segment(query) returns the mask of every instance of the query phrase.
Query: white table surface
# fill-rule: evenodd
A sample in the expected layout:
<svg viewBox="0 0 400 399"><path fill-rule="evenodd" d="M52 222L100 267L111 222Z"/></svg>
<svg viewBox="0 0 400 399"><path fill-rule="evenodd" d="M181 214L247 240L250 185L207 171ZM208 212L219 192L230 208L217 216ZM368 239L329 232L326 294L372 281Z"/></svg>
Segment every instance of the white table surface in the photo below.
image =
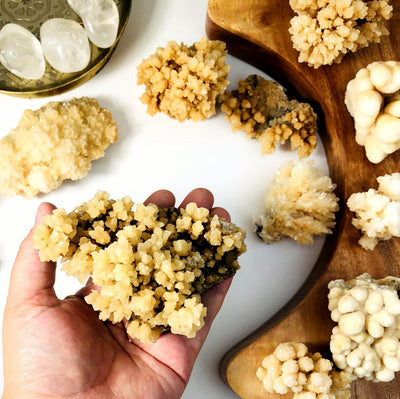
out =
<svg viewBox="0 0 400 399"><path fill-rule="evenodd" d="M258 239L253 232L252 217L262 211L264 195L278 166L286 160L297 159L297 153L289 150L279 149L272 155L260 155L260 142L247 139L244 132L233 133L221 112L204 122L190 122L180 123L160 113L153 117L146 113L146 108L139 99L144 87L136 85L136 67L159 46L164 46L169 39L190 44L205 36L206 0L137 0L133 2L131 18L117 49L106 67L92 80L73 90L54 97L30 100L0 95L1 123L0 136L6 135L17 124L25 108L37 109L51 100L67 100L73 97L88 96L97 98L101 105L109 109L117 122L120 136L119 141L108 149L104 158L94 162L88 176L80 181L63 183L61 187L50 193L31 200L20 197L6 198L0 196L0 310L3 314L11 268L20 243L32 225L37 207L44 200L69 210L89 199L100 189L111 193L112 199L130 195L135 202L143 202L155 189L164 188L174 191L178 204L189 191L197 187L206 187L215 194L215 206L222 206L229 210L233 222L246 229L248 250L240 259L242 267L237 273L222 309L216 319L195 366L192 376L183 398L188 399L218 398L229 399L237 397L221 380L218 369L220 360L225 352L277 312L296 292L311 270L323 244L323 238L318 238L312 246L301 246L290 240L267 245ZM236 88L237 82L252 73L264 74L251 66L228 55L227 61L231 64L229 88ZM79 283L72 277L57 272L56 291L61 298L79 289ZM310 157L324 173L328 172L324 149L319 139L316 151ZM3 379L0 380L0 393L3 388Z"/></svg>

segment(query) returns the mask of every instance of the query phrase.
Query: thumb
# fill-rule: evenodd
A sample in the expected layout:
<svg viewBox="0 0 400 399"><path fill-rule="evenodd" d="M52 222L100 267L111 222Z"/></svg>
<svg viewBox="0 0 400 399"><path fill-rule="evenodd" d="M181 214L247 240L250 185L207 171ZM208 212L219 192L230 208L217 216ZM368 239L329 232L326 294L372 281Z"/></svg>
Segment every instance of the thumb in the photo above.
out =
<svg viewBox="0 0 400 399"><path fill-rule="evenodd" d="M28 302L37 306L53 306L59 302L55 294L54 288L56 265L54 262L43 262L40 260L38 250L34 249L33 242L34 229L33 227L22 243L19 249L11 274L8 298L9 304L18 305ZM42 203L38 209L35 222L35 226L40 222L41 218L47 214L51 213L55 206L49 203Z"/></svg>
<svg viewBox="0 0 400 399"><path fill-rule="evenodd" d="M224 281L213 287L203 294L202 299L203 304L207 309L207 314L205 318L205 323L203 327L197 332L196 337L190 340L190 344L194 353L199 352L208 334L211 327L213 321L217 315L221 307L232 282L233 278L232 277Z"/></svg>

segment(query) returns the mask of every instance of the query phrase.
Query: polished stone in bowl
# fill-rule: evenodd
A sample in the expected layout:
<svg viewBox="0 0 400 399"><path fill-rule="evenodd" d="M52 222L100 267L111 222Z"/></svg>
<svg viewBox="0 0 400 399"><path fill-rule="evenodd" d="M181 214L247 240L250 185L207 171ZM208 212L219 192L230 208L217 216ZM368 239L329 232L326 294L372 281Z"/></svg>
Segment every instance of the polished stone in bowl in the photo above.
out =
<svg viewBox="0 0 400 399"><path fill-rule="evenodd" d="M81 18L89 38L92 43L98 47L103 48L108 48L112 46L116 39L118 31L119 21L119 14L118 9L113 0L67 0L70 6Z"/></svg>
<svg viewBox="0 0 400 399"><path fill-rule="evenodd" d="M13 23L5 24L0 31L0 62L7 70L21 78L26 79L40 79L43 75L45 71L45 63L41 45L38 39L33 34L23 27Z"/></svg>
<svg viewBox="0 0 400 399"><path fill-rule="evenodd" d="M89 64L91 53L88 37L86 32L79 23L68 19L56 18L52 18L42 24L40 31L40 37L44 56L51 66L58 71L65 73L71 73L81 71Z"/></svg>
<svg viewBox="0 0 400 399"><path fill-rule="evenodd" d="M78 72L64 73L56 70L47 62L44 75L39 79L25 79L14 74L0 64L0 93L16 96L32 98L59 94L76 87L91 79L101 70L111 57L123 33L129 18L132 4L132 0L113 0L119 12L119 23L117 36L111 47L103 49L90 43L91 53L90 61L86 68ZM82 20L72 9L66 0L31 0L27 1L11 0L0 0L0 28L11 22L22 26L39 39L39 31L43 23L52 18L60 18L69 19L82 24Z"/></svg>

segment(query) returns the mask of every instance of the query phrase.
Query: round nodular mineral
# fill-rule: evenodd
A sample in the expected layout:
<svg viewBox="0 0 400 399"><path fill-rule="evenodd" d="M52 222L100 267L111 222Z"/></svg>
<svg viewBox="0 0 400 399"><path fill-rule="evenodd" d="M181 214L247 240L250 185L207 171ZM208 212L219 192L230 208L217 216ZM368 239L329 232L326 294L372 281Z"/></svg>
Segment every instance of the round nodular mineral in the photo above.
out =
<svg viewBox="0 0 400 399"><path fill-rule="evenodd" d="M46 59L53 68L62 73L71 73L83 70L89 63L91 55L89 41L86 32L80 24L72 20L57 18L53 18L42 24L40 31L40 35L43 52Z"/></svg>
<svg viewBox="0 0 400 399"><path fill-rule="evenodd" d="M110 48L114 43L117 36L119 24L119 15L117 6L113 0L68 0L68 4L81 18L89 38L93 44L100 48Z"/></svg>
<svg viewBox="0 0 400 399"><path fill-rule="evenodd" d="M21 78L28 79L40 79L43 75L45 71L45 62L41 46L39 41L33 34L23 27L13 23L5 24L0 32L0 61L3 66L12 73Z"/></svg>

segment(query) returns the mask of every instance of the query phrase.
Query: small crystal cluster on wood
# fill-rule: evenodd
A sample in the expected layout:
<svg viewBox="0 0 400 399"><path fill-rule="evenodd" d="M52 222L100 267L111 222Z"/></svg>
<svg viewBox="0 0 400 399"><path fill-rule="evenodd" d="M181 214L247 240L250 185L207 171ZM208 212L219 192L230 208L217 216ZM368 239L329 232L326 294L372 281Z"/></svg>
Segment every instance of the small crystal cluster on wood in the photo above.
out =
<svg viewBox="0 0 400 399"><path fill-rule="evenodd" d="M119 15L117 6L113 0L67 0L70 6L82 20L83 26L76 21L60 18L52 18L45 22L40 28L40 41L30 32L21 26L13 23L6 24L0 31L0 61L3 66L16 76L26 79L40 79L45 73L45 59L56 70L63 73L71 73L80 71L86 68L90 61L91 53L89 40L99 48L107 48L112 46L116 39L119 25Z"/></svg>

